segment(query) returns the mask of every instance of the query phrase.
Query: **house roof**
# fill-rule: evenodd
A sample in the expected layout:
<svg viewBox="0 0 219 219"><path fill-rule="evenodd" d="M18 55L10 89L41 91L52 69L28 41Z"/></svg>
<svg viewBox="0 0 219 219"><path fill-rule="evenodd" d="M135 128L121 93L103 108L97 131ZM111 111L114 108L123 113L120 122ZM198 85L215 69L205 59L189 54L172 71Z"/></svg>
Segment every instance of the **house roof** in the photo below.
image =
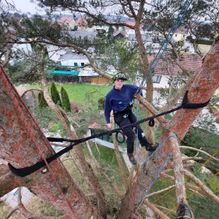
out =
<svg viewBox="0 0 219 219"><path fill-rule="evenodd" d="M82 38L82 39L86 38L90 40L94 40L96 38L97 34L97 32L93 31L85 31L79 30L77 31L69 31L70 36L72 36L74 38Z"/></svg>
<svg viewBox="0 0 219 219"><path fill-rule="evenodd" d="M78 54L70 50L69 50L64 54L60 55L59 59L60 61L73 60L87 60L87 59L84 55L80 54Z"/></svg>
<svg viewBox="0 0 219 219"><path fill-rule="evenodd" d="M155 74L164 75L178 75L182 73L182 70L179 68L180 67L172 62L171 63L170 57L171 56L167 57L164 56L163 58L159 60L155 70ZM202 63L202 59L199 55L195 54L185 54L180 58L179 62L186 70L191 71L197 72L201 70ZM155 55L149 55L148 58L150 64L154 59Z"/></svg>
<svg viewBox="0 0 219 219"><path fill-rule="evenodd" d="M90 68L86 67L88 68L85 68L81 69L78 75L79 76L90 76L88 77L94 76L98 76L99 74L95 72L95 71Z"/></svg>

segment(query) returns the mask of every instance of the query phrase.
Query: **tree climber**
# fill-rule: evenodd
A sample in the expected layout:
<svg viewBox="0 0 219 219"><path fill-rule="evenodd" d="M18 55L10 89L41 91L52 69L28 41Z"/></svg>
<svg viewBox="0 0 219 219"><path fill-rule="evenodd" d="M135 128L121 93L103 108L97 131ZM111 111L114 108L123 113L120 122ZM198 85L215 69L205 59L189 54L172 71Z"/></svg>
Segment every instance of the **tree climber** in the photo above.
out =
<svg viewBox="0 0 219 219"><path fill-rule="evenodd" d="M104 110L105 119L107 124L106 125L108 130L112 130L112 125L110 122L110 114L112 110L113 112L115 122L119 127L123 127L131 124L137 121L136 115L132 112L132 107L134 98L137 93L141 93L141 89L134 85L128 84L124 84L124 81L127 80L126 76L122 73L117 73L113 78L114 86L105 97ZM133 153L134 151L134 140L135 136L134 127L129 126L122 129L123 132L126 137L127 148L127 152L130 162L134 165L137 163ZM147 140L142 129L138 124L135 129L136 133L138 134L138 138L141 145L148 151L153 152L156 148L151 145Z"/></svg>

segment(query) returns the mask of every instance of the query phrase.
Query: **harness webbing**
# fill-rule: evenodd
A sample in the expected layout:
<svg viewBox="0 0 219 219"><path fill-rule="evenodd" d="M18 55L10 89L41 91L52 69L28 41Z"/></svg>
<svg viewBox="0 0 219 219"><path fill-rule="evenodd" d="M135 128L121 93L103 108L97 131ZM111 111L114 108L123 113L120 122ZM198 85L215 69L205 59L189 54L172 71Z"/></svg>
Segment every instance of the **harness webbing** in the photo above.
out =
<svg viewBox="0 0 219 219"><path fill-rule="evenodd" d="M95 138L101 137L105 135L110 135L113 133L117 133L117 134L123 130L125 128L130 126L135 127L139 124L145 122L149 121L149 122L154 120L156 118L176 111L180 109L195 109L202 108L208 105L208 104L210 100L204 103L189 103L188 98L188 91L186 91L185 96L184 94L183 100L180 106L174 108L168 111L163 112L156 115L145 118L128 125L108 131L103 132L101 133L78 139L59 138L53 137L48 137L47 139L51 142L68 142L71 144L70 145L56 153L47 158L46 157L46 162L49 163L53 161L69 151L75 146L79 144ZM9 169L16 175L22 177L24 177L36 171L45 166L46 166L46 164L44 160L42 160L30 166L21 168L17 168L12 165L8 162Z"/></svg>

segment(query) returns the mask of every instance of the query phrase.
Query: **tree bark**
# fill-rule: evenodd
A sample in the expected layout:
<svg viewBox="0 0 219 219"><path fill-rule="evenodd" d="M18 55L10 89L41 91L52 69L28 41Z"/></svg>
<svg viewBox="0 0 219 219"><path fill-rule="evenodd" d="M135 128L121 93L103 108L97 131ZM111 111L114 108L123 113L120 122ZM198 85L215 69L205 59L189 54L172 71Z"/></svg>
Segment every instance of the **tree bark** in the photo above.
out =
<svg viewBox="0 0 219 219"><path fill-rule="evenodd" d="M172 152L171 143L168 134L165 130L163 134L160 141L161 143L158 149L145 161L141 167L140 172L138 179L129 190L127 190L126 194L121 204L121 208L119 214L119 218L130 218L131 214L131 210L133 205L133 200L130 199L131 194L135 193L134 207L138 207L144 199L145 195L150 191L150 189L170 159ZM202 103L208 101L213 95L215 91L219 86L219 41L217 40L213 45L211 50L205 58L203 64L202 69L197 75L189 90L189 94L188 97L190 102L195 103ZM182 109L178 110L168 125L169 130L177 136L181 140L185 135L192 123L196 118L202 109Z"/></svg>
<svg viewBox="0 0 219 219"><path fill-rule="evenodd" d="M86 160L84 154L82 150L81 143L74 148L74 155L75 161L77 164L77 166L80 166L81 171L86 179L87 182L96 194L98 206L98 208L100 212L103 217L106 217L106 204L105 195L102 190L97 178L94 173L93 170ZM50 109L54 112L63 125L68 137L72 139L77 139L78 137L75 130L74 129L70 124L66 115L59 110L59 109L54 103L50 97L49 94L48 88L47 81L43 75L42 76L42 80L44 96Z"/></svg>
<svg viewBox="0 0 219 219"><path fill-rule="evenodd" d="M0 197L1 197L9 192L15 188L20 186L22 184L22 180L21 178L14 175L9 169L6 165L0 165Z"/></svg>
<svg viewBox="0 0 219 219"><path fill-rule="evenodd" d="M43 134L27 108L4 72L2 66L0 69L0 116L0 126L1 130L0 143L0 157L9 162L16 167L19 168L30 166L47 157L53 154L54 152L45 136ZM40 197L50 202L63 211L66 216L70 218L89 218L93 216L96 218L101 218L97 213L97 212L90 204L88 200L85 196L79 189L66 170L60 160L54 160L48 167L48 171L43 174L40 170L24 178L22 184L28 188Z"/></svg>

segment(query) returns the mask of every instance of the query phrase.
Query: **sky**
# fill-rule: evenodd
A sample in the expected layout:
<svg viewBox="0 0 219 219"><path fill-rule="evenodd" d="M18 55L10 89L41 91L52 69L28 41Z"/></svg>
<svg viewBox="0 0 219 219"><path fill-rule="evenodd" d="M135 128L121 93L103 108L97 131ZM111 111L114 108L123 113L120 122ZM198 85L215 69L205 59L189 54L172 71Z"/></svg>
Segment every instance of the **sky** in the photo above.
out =
<svg viewBox="0 0 219 219"><path fill-rule="evenodd" d="M7 0L7 2L14 4L17 9L18 11L19 9L19 12L25 13L29 13L33 14L37 13L39 14L43 14L44 10L42 8L38 7L36 3L35 4L33 0Z"/></svg>

